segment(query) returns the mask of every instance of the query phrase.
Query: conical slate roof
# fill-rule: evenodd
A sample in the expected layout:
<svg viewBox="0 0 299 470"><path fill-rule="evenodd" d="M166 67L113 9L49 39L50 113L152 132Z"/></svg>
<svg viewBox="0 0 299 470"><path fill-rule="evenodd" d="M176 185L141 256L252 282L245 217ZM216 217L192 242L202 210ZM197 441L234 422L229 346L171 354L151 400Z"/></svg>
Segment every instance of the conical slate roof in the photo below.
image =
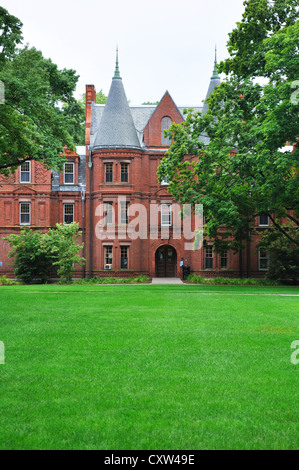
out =
<svg viewBox="0 0 299 470"><path fill-rule="evenodd" d="M214 90L221 82L220 76L218 75L217 68L217 52L215 47L215 57L213 74L210 80L210 82L208 90L202 112L203 115L207 113L208 107L208 103L207 105L206 101L211 94L212 94Z"/></svg>
<svg viewBox="0 0 299 470"><path fill-rule="evenodd" d="M93 150L115 148L121 148L140 149L140 144L135 127L127 99L122 80L120 76L117 56L115 73L112 82L105 107L102 116L94 143Z"/></svg>

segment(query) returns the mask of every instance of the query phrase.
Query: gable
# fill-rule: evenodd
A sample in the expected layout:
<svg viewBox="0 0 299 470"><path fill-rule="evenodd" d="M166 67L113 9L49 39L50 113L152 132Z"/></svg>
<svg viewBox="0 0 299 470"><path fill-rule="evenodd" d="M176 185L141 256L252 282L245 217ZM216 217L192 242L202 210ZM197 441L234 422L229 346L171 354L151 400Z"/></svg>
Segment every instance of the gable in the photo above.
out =
<svg viewBox="0 0 299 470"><path fill-rule="evenodd" d="M179 123L184 121L182 115L172 99L168 91L167 90L160 102L153 113L144 129L144 142L147 147L165 147L162 144L162 119L165 117L169 117L172 122Z"/></svg>

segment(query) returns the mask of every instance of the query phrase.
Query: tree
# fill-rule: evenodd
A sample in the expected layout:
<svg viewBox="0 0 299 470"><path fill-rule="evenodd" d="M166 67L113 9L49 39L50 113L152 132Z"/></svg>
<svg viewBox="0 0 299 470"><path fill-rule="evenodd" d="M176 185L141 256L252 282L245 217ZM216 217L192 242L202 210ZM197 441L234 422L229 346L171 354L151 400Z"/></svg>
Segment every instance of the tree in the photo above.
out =
<svg viewBox="0 0 299 470"><path fill-rule="evenodd" d="M244 241L250 238L251 226L257 215L268 214L276 230L292 243L298 243L297 238L282 224L283 217L292 220L298 228L299 210L299 196L298 177L299 149L297 144L293 153L284 153L280 150L288 142L297 142L299 125L299 99L294 99L293 83L298 79L299 60L298 51L299 37L298 0L255 1L247 0L242 20L230 35L228 46L230 57L219 66L218 71L229 74L208 99L209 108L206 114L187 112L186 121L179 125L173 124L167 134L173 138L173 143L159 169L160 179L168 175L170 182L169 190L177 200L183 203L202 203L207 217L206 235L214 241L217 252L226 247L237 250L241 248ZM267 80L264 85L255 78L262 77Z"/></svg>
<svg viewBox="0 0 299 470"><path fill-rule="evenodd" d="M34 231L28 228L22 229L19 235L13 234L4 238L9 244L11 248L9 255L10 258L14 258L13 263L14 272L17 278L27 284L31 283L35 280L40 279L43 283L47 281L49 277L52 265L52 257L47 248L43 242L43 234L39 231Z"/></svg>
<svg viewBox="0 0 299 470"><path fill-rule="evenodd" d="M100 91L96 93L96 104L106 104L107 100L107 96L103 93L102 88ZM79 102L81 106L84 110L85 112L86 98L86 93L82 94L81 98L79 101Z"/></svg>
<svg viewBox="0 0 299 470"><path fill-rule="evenodd" d="M45 59L40 51L27 47L20 49L15 48L21 41L20 22L5 10L1 8L0 17L2 27L7 33L3 40L4 46L0 63L0 79L5 85L5 103L0 106L0 173L8 174L26 160L33 159L43 162L47 168L55 168L62 169L64 160L61 156L64 145L73 150L83 131L84 113L73 96L78 78L75 71L70 69L59 70L57 66L49 59Z"/></svg>
<svg viewBox="0 0 299 470"><path fill-rule="evenodd" d="M17 45L22 42L22 31L21 33L22 24L20 20L12 15L9 14L7 10L0 6L0 29L1 33L0 40L0 66L4 61L6 59L12 57L15 51Z"/></svg>
<svg viewBox="0 0 299 470"><path fill-rule="evenodd" d="M260 245L261 246L266 249L270 258L270 263L267 275L268 279L273 279L284 280L296 282L299 278L299 235L297 227L294 223L290 223L285 229L290 234L291 232L293 240L297 240L297 244L285 237L283 233L271 228L268 229L262 238Z"/></svg>
<svg viewBox="0 0 299 470"><path fill-rule="evenodd" d="M81 236L81 232L79 232L79 223L72 223L70 224L56 224L56 229L50 229L47 234L44 235L43 242L53 257L53 266L57 266L57 272L62 281L70 282L72 278L72 273L75 269L75 263L82 265L85 263L85 259L77 254L83 247L83 245L78 245L78 241Z"/></svg>
<svg viewBox="0 0 299 470"><path fill-rule="evenodd" d="M143 102L142 105L155 105L155 106L159 104L159 101L153 102L147 101L149 102Z"/></svg>

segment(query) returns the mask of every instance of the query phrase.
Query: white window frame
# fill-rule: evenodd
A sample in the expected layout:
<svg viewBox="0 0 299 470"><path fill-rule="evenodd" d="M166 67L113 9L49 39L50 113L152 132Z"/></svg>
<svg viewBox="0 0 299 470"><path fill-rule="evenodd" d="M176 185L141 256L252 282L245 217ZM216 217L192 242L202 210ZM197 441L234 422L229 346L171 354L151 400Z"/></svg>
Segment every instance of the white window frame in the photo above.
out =
<svg viewBox="0 0 299 470"><path fill-rule="evenodd" d="M262 215L259 215L258 218L258 226L264 227L268 227L269 225L269 220L270 220L268 215L266 214ZM267 224L263 224L260 222L260 218L263 217L265 217L266 216L268 220L268 223Z"/></svg>
<svg viewBox="0 0 299 470"><path fill-rule="evenodd" d="M20 183L25 184L27 184L31 182L31 162L30 160L26 160L20 167ZM27 171L22 170L22 166L26 164L30 165L29 166L29 170ZM23 181L22 180L22 175L26 175L29 174L29 180Z"/></svg>
<svg viewBox="0 0 299 470"><path fill-rule="evenodd" d="M31 202L28 202L24 201L19 203L19 209L20 221L20 225L24 226L30 226L31 224ZM27 213L22 213L22 205L26 205L25 204L29 206L29 222L22 222L22 215L28 215L28 211Z"/></svg>
<svg viewBox="0 0 299 470"><path fill-rule="evenodd" d="M172 225L172 204L170 203L162 203L161 206L161 227L171 227ZM163 208L165 207L169 207L169 211L167 213L163 213ZM165 217L168 216L168 221L165 221Z"/></svg>
<svg viewBox="0 0 299 470"><path fill-rule="evenodd" d="M267 271L269 267L269 258L268 254L264 248L263 247L259 247L258 254L258 267L259 271ZM265 260L266 259L267 261L267 267L261 267L261 260ZM265 251L267 255L268 256L261 257L261 251Z"/></svg>
<svg viewBox="0 0 299 470"><path fill-rule="evenodd" d="M75 207L74 203L64 203L63 206L63 222L64 224L68 224L69 225L71 223L75 221ZM66 214L65 210L66 208L66 206L72 206L73 208L73 218L72 222L66 222L65 219L66 215L70 215L71 214Z"/></svg>
<svg viewBox="0 0 299 470"><path fill-rule="evenodd" d="M168 178L167 174L163 180L162 180L160 184L162 185L160 186L168 186L170 184Z"/></svg>
<svg viewBox="0 0 299 470"><path fill-rule="evenodd" d="M64 165L64 184L67 185L74 185L75 177L75 167L74 162L65 162ZM66 165L72 165L73 170L72 173L66 173L65 169L66 167ZM72 182L66 182L66 174L71 175L72 175Z"/></svg>
<svg viewBox="0 0 299 470"><path fill-rule="evenodd" d="M113 245L105 245L104 248L104 269L107 269L106 266L110 266L110 269L112 269L113 265ZM107 254L108 248L110 252L110 248L112 252L108 253ZM106 262L107 260L111 262L107 263Z"/></svg>

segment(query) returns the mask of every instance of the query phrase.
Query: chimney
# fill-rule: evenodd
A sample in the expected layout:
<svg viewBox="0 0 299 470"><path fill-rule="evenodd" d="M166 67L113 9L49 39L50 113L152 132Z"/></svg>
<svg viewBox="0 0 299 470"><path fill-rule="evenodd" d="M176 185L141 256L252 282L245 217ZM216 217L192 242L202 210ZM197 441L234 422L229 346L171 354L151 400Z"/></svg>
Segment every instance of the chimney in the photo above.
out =
<svg viewBox="0 0 299 470"><path fill-rule="evenodd" d="M85 144L88 145L90 144L90 139L91 119L91 104L92 102L96 102L96 93L95 86L93 85L86 85L86 119L85 140Z"/></svg>

